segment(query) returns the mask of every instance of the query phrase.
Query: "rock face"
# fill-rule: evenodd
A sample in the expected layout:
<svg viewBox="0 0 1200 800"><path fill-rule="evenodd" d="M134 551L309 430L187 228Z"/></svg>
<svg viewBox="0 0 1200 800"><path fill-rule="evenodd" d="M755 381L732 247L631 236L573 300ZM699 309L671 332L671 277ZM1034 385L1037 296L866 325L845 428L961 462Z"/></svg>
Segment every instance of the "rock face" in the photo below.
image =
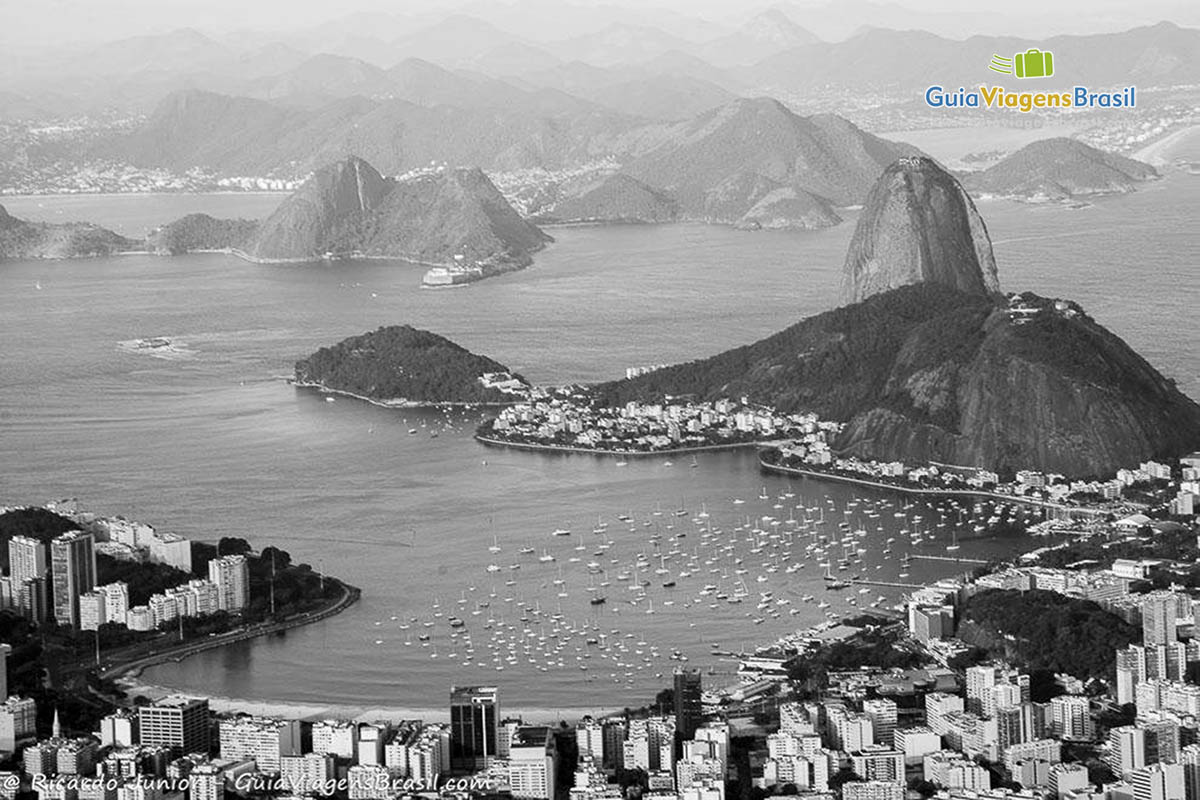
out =
<svg viewBox="0 0 1200 800"><path fill-rule="evenodd" d="M1061 137L1031 143L985 170L967 175L962 179L965 187L976 195L991 195L1029 199L1059 200L1088 195L1129 192L1135 190L1137 183L1158 177L1157 171L1148 164L1097 149L1077 140Z"/></svg>
<svg viewBox="0 0 1200 800"><path fill-rule="evenodd" d="M262 225L247 252L252 257L264 260L308 260L325 255L334 241L345 238L347 229L355 227L377 207L390 188L387 181L372 167L360 158L351 157L319 170L273 212Z"/></svg>
<svg viewBox="0 0 1200 800"><path fill-rule="evenodd" d="M521 218L479 169L448 169L399 181L383 177L364 160L352 157L317 171L261 225L246 251L250 258L266 261L304 261L324 257L354 255L397 258L444 264L458 254L470 260L528 263L529 254L541 248L551 238Z"/></svg>
<svg viewBox="0 0 1200 800"><path fill-rule="evenodd" d="M15 259L44 258L53 259L104 256L119 252L142 249L141 243L122 236L110 230L88 223L71 223L55 224L30 222L12 216L0 205L0 259L7 258Z"/></svg>
<svg viewBox="0 0 1200 800"><path fill-rule="evenodd" d="M978 466L1003 472L1029 468L1079 477L1106 475L1149 458L1176 455L1200 447L1200 408L1116 336L1104 329L1073 304L1025 294L1012 302L1024 312L1014 313L1007 302L934 283L923 283L876 294L864 301L809 318L765 340L700 361L666 368L637 378L601 386L598 390L608 403L690 393L709 399L743 395L786 411L811 411L847 424L836 446L843 454L915 464L931 461Z"/></svg>
<svg viewBox="0 0 1200 800"><path fill-rule="evenodd" d="M847 254L843 276L843 297L846 302L858 302L874 294L917 282L934 282L971 294L983 295L999 291L995 260L985 225L968 194L954 177L927 157L904 157L889 166L872 188L860 216Z"/></svg>
<svg viewBox="0 0 1200 800"><path fill-rule="evenodd" d="M527 264L531 255L553 239L518 214L479 168L445 170L435 175L425 175L398 182L389 182L389 190L373 212L364 216L362 226L356 229L346 228L344 238L335 239L334 244L339 251L358 250L369 256L401 257L426 262L446 262L461 254L468 260L497 261Z"/></svg>

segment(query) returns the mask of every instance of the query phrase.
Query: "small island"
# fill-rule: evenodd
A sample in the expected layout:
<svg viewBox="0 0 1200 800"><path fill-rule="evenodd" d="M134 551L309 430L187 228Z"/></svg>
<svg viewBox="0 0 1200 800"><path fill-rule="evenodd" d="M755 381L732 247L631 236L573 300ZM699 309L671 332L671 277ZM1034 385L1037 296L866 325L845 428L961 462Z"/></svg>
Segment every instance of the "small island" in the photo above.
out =
<svg viewBox="0 0 1200 800"><path fill-rule="evenodd" d="M507 404L522 398L529 385L526 380L491 358L475 354L439 335L407 325L380 327L375 331L345 339L332 347L325 347L295 364L294 385L353 397L384 406Z"/></svg>

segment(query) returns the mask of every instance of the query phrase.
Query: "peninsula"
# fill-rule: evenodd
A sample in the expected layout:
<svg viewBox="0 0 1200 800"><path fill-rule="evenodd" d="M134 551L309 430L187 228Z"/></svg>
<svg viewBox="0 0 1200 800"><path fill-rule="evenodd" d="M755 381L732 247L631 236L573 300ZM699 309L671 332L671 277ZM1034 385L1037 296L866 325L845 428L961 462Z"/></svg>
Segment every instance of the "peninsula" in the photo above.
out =
<svg viewBox="0 0 1200 800"><path fill-rule="evenodd" d="M1077 303L1027 293L1000 295L986 229L956 180L928 158L903 158L886 171L863 210L845 264L845 290L851 304L802 321L762 341L714 356L596 387L606 406L654 402L665 396L691 395L700 401L739 396L786 413L809 412L846 425L833 444L836 450L855 457L911 463L939 462L980 467L1003 473L1031 469L1079 477L1103 475L1151 458L1177 456L1200 446L1200 407L1119 338L1098 324ZM924 196L919 213L909 211Z"/></svg>

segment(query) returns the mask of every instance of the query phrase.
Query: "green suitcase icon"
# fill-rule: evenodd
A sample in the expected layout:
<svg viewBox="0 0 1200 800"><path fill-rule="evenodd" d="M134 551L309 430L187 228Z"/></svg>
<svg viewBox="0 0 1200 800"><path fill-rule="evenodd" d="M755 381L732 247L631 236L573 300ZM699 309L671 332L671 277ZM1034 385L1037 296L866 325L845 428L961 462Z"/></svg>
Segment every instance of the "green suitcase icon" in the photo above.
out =
<svg viewBox="0 0 1200 800"><path fill-rule="evenodd" d="M1018 78L1031 78L1048 77L1053 75L1053 57L1051 51L1040 51L1034 47L1023 53L1019 53L1014 56L1015 68L1015 73Z"/></svg>

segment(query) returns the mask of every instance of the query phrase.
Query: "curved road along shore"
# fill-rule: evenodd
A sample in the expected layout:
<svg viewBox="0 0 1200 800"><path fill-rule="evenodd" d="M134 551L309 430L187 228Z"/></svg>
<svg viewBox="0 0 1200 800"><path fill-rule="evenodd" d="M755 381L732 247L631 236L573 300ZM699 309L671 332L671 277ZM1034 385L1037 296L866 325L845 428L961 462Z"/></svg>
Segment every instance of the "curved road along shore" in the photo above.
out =
<svg viewBox="0 0 1200 800"><path fill-rule="evenodd" d="M974 497L1033 506L1048 510L1082 514L1088 516L1106 516L1109 511L1083 506L1069 506L1036 499L979 490L910 487L816 470L784 466L767 462L760 454L759 460L760 466L768 472L846 483L908 494L928 496L941 496Z"/></svg>
<svg viewBox="0 0 1200 800"><path fill-rule="evenodd" d="M752 447L758 448L774 446L785 440L759 440L684 447L656 450L619 450L590 448L567 445L557 445L510 441L491 437L476 433L474 438L481 443L488 446L530 451L536 451L556 453L571 453L601 456L616 456L637 458L669 456L674 455L747 448Z"/></svg>
<svg viewBox="0 0 1200 800"><path fill-rule="evenodd" d="M147 655L128 661L113 663L104 663L98 673L100 679L113 679L132 672L136 673L148 667L169 661L178 661L204 651L318 622L339 614L357 602L361 595L361 589L337 580L337 584L341 589L341 594L334 603L314 612L308 612L275 622L262 623L248 628L240 628L227 633L186 642L156 650Z"/></svg>

